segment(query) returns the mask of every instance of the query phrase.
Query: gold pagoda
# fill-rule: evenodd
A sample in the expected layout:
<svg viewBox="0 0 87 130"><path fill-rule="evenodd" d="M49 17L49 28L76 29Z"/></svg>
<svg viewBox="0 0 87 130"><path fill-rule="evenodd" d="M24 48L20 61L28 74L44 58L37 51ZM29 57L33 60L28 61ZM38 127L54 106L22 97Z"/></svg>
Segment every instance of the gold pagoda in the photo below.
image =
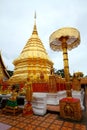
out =
<svg viewBox="0 0 87 130"><path fill-rule="evenodd" d="M13 62L14 66L15 66L13 75L10 79L9 82L13 84L14 83L20 84L18 83L23 82L25 82L27 78L29 78L34 82L36 82L41 79L44 79L45 82L48 82L49 80L49 78L50 72L53 66L53 63L49 57L43 44L40 39L38 35L36 24L36 16L35 14L34 21L34 25L31 37L28 40L26 44L23 49L18 58L16 58Z"/></svg>

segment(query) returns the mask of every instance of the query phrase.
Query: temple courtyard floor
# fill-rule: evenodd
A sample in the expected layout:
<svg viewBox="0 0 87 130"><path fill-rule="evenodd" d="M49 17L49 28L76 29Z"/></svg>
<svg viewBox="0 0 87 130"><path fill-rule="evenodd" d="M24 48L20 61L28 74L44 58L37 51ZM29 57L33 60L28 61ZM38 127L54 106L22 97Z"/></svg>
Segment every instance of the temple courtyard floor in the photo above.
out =
<svg viewBox="0 0 87 130"><path fill-rule="evenodd" d="M4 114L0 114L0 130L87 130L87 113L84 113L85 118L84 116L83 119L80 121L73 121L61 119L58 114L54 113L56 114L50 113L45 114L47 115L41 116L34 115L23 117L22 114L19 114L15 116Z"/></svg>
<svg viewBox="0 0 87 130"><path fill-rule="evenodd" d="M80 121L76 121L68 119L64 119L60 118L59 111L59 106L53 106L51 111L50 106L48 106L49 109L45 115L43 116L33 115L35 114L28 116L30 115L26 116L23 116L22 113L17 113L19 114L14 115L7 113L2 113L1 109L0 112L0 130L87 130L87 93L85 96L85 110L82 111L82 119Z"/></svg>

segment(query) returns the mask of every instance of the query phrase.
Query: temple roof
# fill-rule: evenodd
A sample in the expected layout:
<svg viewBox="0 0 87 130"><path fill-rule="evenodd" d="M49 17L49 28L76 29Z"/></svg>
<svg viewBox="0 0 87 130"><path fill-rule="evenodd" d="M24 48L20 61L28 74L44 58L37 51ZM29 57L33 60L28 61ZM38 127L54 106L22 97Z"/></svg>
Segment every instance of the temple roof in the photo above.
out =
<svg viewBox="0 0 87 130"><path fill-rule="evenodd" d="M87 84L87 77L82 77L81 80L81 84Z"/></svg>
<svg viewBox="0 0 87 130"><path fill-rule="evenodd" d="M9 73L8 73L4 63L2 58L1 51L0 54L0 79L5 79L3 78L8 79L10 77Z"/></svg>

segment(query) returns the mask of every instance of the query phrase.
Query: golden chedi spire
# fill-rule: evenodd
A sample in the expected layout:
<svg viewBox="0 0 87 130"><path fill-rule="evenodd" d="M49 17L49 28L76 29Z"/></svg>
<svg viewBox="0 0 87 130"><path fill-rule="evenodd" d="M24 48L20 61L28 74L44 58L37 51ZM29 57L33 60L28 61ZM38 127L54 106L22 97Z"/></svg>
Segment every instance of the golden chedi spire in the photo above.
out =
<svg viewBox="0 0 87 130"><path fill-rule="evenodd" d="M14 83L18 83L22 81L26 81L27 78L29 78L33 80L34 81L38 81L36 80L40 79L40 75L43 74L44 76L44 80L47 81L48 81L50 73L51 67L53 66L53 62L50 59L43 44L40 39L38 35L36 24L36 14L35 12L34 21L35 19L34 24L33 31L31 36L28 40L22 51L19 56L19 57L14 60L13 63L15 67L13 75L10 79L10 82Z"/></svg>
<svg viewBox="0 0 87 130"><path fill-rule="evenodd" d="M35 11L34 18L34 26L32 34L33 36L34 34L38 35L36 24L36 13Z"/></svg>

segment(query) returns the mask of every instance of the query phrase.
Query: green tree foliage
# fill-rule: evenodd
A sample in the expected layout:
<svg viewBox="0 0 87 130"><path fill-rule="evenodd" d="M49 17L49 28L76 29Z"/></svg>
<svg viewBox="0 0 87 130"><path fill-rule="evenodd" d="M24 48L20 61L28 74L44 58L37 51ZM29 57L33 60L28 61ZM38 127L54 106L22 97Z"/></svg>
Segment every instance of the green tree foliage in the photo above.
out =
<svg viewBox="0 0 87 130"><path fill-rule="evenodd" d="M63 79L65 77L64 73L64 69L60 69L60 70L55 71L55 74L60 75Z"/></svg>
<svg viewBox="0 0 87 130"><path fill-rule="evenodd" d="M9 73L10 77L11 76L13 75L13 71L9 70L6 71Z"/></svg>
<svg viewBox="0 0 87 130"><path fill-rule="evenodd" d="M65 77L64 70L65 69L61 69L56 71L55 69L55 74L60 75L63 79ZM70 76L71 77L72 77L71 73Z"/></svg>

